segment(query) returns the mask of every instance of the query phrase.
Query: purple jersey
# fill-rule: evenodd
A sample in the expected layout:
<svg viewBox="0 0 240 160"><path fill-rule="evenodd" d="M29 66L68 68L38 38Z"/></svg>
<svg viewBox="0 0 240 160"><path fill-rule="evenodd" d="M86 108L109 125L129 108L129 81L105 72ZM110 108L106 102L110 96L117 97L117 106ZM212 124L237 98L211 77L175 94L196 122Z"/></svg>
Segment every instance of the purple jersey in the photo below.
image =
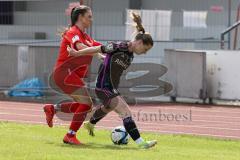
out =
<svg viewBox="0 0 240 160"><path fill-rule="evenodd" d="M103 45L105 51L107 52L104 61L100 66L97 81L96 87L100 89L107 89L111 91L118 88L119 82L120 84L120 78L124 70L126 70L130 65L133 59L133 53L128 51L128 42L126 41L122 41L120 42L111 42L104 46Z"/></svg>

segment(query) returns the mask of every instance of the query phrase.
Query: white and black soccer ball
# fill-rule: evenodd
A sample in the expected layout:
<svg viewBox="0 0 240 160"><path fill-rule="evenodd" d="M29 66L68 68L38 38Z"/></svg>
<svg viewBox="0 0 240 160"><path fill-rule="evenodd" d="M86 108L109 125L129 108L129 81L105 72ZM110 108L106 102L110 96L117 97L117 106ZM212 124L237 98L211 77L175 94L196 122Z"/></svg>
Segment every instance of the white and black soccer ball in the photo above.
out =
<svg viewBox="0 0 240 160"><path fill-rule="evenodd" d="M116 127L112 130L111 135L111 139L113 143L117 145L121 145L126 144L124 145L128 144L129 138L130 138L129 134L128 134L123 126L120 126Z"/></svg>

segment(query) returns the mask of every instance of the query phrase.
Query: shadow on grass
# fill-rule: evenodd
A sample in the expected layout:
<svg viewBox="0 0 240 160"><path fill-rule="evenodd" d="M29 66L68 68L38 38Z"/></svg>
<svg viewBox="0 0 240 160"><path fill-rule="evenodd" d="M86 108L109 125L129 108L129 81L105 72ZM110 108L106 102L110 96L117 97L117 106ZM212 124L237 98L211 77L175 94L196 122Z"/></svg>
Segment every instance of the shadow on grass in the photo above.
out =
<svg viewBox="0 0 240 160"><path fill-rule="evenodd" d="M62 144L56 144L57 146L70 148L83 149L101 149L116 150L138 150L138 148L130 147L127 145L117 145L111 144L113 145L100 144L94 143L90 142L92 143L88 143L80 145L76 145Z"/></svg>

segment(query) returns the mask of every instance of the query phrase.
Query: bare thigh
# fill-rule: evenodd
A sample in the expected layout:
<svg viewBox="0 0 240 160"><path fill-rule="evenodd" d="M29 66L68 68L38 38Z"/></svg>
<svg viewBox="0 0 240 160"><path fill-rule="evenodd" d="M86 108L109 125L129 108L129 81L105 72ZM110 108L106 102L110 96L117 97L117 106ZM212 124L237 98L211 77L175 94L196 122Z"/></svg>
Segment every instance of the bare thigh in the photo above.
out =
<svg viewBox="0 0 240 160"><path fill-rule="evenodd" d="M73 100L82 104L86 104L87 105L92 106L93 104L91 97L87 89L83 87L83 88L78 89L77 92L75 92L70 95L69 95L72 99L73 97Z"/></svg>

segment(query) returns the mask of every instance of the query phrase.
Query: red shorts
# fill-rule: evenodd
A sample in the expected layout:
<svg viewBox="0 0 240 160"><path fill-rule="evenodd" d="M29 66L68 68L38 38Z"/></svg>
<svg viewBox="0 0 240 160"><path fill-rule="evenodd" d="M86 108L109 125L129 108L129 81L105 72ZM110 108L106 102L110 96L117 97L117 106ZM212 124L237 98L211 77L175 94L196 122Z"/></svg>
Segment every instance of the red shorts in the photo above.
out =
<svg viewBox="0 0 240 160"><path fill-rule="evenodd" d="M87 56L83 56L85 57L77 58L73 58L65 62L61 65L56 68L55 69L51 77L53 77L51 79L53 80L55 85L56 85L54 89L62 93L67 94L71 94L81 88L85 86L85 84L83 80L83 78L85 78L88 71L88 67L91 63L92 59Z"/></svg>

